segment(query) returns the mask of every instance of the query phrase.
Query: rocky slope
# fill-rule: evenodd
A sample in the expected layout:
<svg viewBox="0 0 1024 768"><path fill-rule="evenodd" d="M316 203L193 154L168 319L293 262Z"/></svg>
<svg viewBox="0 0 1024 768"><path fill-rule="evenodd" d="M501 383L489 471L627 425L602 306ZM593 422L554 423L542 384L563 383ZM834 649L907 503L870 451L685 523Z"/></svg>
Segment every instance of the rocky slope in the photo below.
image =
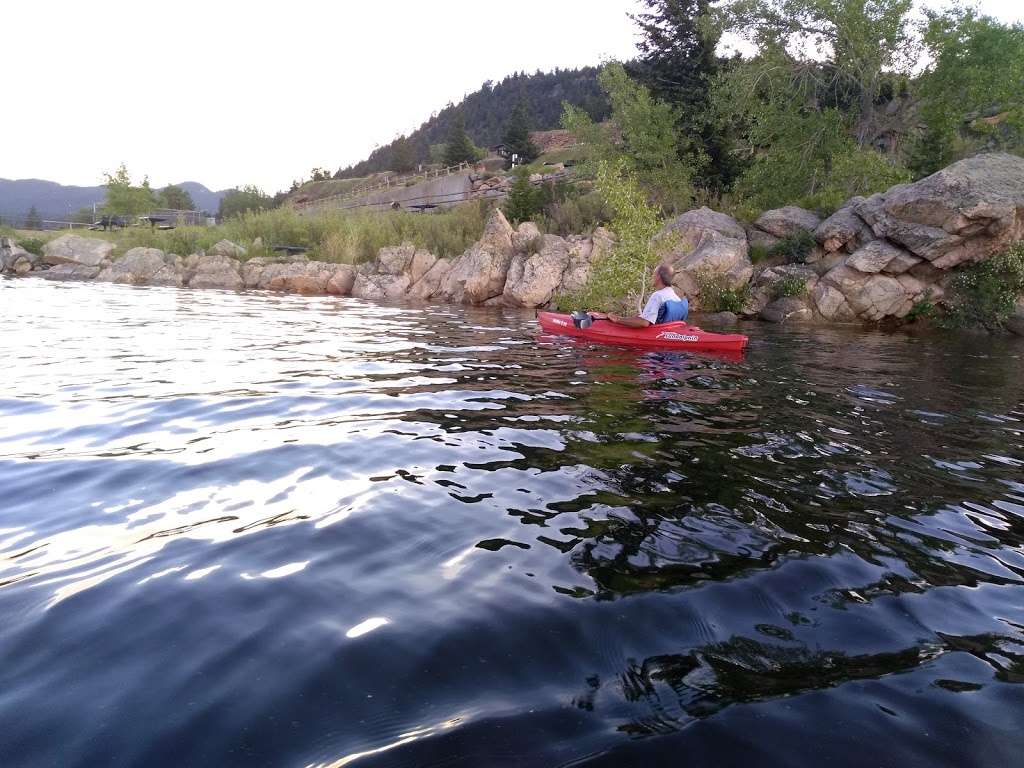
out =
<svg viewBox="0 0 1024 768"><path fill-rule="evenodd" d="M654 245L676 269L676 285L699 306L701 289L710 279L729 288L745 290L749 298L742 314L775 322L792 321L868 322L904 318L922 299L940 303L955 268L983 260L1024 239L1024 158L992 153L963 160L923 180L865 198L854 198L826 220L795 206L765 212L747 230L730 216L701 207L667 222ZM480 240L456 258L441 258L408 244L381 249L375 261L357 267L308 260L303 257L248 258L243 247L223 240L207 252L183 256L138 247L114 259L112 243L68 234L48 243L38 257L7 240L0 241L0 271L18 275L34 274L49 279L86 279L130 284L342 295L381 300L407 299L527 307L547 306L558 293L576 291L586 283L594 262L613 248L612 235L601 228L588 237L542 235L530 221L515 228L495 209ZM764 249L802 237L807 246L800 263L751 262L751 248ZM1007 325L1011 330L1024 331L1024 305Z"/></svg>

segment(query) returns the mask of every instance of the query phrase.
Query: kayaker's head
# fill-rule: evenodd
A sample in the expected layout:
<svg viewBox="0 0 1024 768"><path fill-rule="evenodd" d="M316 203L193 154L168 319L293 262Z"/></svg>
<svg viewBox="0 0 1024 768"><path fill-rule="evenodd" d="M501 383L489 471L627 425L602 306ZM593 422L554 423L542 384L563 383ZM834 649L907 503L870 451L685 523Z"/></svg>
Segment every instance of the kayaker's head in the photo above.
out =
<svg viewBox="0 0 1024 768"><path fill-rule="evenodd" d="M674 271L670 264L660 264L655 269L652 275L652 285L657 290L671 286L674 275Z"/></svg>

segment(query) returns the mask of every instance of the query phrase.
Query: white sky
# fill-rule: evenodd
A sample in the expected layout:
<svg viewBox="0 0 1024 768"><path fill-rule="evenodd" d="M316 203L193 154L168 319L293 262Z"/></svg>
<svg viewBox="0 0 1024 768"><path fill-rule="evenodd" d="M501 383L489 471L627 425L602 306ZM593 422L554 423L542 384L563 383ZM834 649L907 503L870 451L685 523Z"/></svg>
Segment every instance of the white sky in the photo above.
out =
<svg viewBox="0 0 1024 768"><path fill-rule="evenodd" d="M577 67L609 58L629 58L635 51L635 28L625 15L638 9L639 0L407 0L341 2L337 0L162 0L96 0L92 1L17 0L4 4L2 89L6 111L0 135L0 178L45 178L67 184L94 185L123 161L135 178L147 173L155 186L192 179L214 190L252 182L273 193L320 165L332 171L363 158L377 145L410 131L450 101L456 102L489 79L497 81L514 71ZM982 9L1006 22L1024 19L1022 0L981 0Z"/></svg>

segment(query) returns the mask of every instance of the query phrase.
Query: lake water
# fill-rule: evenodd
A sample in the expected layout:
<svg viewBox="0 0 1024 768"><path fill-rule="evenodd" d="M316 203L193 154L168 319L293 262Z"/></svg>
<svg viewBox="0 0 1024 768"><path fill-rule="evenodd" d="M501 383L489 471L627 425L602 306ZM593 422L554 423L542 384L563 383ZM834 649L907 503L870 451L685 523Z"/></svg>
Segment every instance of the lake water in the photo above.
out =
<svg viewBox="0 0 1024 768"><path fill-rule="evenodd" d="M2 766L962 766L1020 766L1024 747L1024 343L1007 340L747 325L751 343L742 359L632 351L540 337L532 313L443 306L399 309L360 301L2 279L0 285L0 758Z"/></svg>

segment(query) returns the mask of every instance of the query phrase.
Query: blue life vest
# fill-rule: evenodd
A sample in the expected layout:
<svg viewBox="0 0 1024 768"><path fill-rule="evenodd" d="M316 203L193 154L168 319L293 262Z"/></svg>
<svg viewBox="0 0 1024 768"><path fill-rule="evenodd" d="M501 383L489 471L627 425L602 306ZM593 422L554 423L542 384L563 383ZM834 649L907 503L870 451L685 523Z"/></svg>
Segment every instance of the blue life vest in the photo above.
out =
<svg viewBox="0 0 1024 768"><path fill-rule="evenodd" d="M680 300L671 300L667 301L659 308L657 320L657 324L660 324L686 320L689 308L688 299L684 298Z"/></svg>

